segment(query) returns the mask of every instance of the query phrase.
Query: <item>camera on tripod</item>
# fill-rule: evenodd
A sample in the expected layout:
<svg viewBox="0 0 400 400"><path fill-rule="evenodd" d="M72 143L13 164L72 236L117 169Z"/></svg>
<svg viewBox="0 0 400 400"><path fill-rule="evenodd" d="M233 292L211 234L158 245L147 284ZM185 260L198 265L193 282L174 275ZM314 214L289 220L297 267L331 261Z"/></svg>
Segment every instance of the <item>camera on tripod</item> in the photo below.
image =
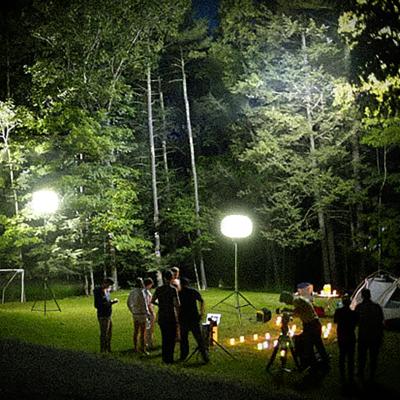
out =
<svg viewBox="0 0 400 400"><path fill-rule="evenodd" d="M287 335L287 334L289 330L289 324L293 319L293 312L292 310L284 309L277 308L276 311L277 314L281 316L281 330L282 334Z"/></svg>
<svg viewBox="0 0 400 400"><path fill-rule="evenodd" d="M272 365L279 351L280 357L281 369L287 372L292 371L286 367L287 361L287 355L289 351L292 355L293 360L297 368L299 367L298 361L295 353L294 346L291 336L289 333L289 324L293 317L293 310L285 309L281 309L277 308L276 312L281 318L280 325L281 323L281 334L278 338L272 354L267 364L266 369L268 371Z"/></svg>
<svg viewBox="0 0 400 400"><path fill-rule="evenodd" d="M218 339L218 326L220 321L221 315L222 314L207 314L207 322L203 323L201 329L202 327L202 333L204 342L207 348L211 345L212 346Z"/></svg>

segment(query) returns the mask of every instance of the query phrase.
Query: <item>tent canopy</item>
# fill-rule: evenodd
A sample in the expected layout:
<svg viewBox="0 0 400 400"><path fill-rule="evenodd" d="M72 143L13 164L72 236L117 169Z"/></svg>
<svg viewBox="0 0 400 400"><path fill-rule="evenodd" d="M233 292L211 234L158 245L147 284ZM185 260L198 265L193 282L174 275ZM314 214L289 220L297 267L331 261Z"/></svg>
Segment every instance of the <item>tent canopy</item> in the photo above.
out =
<svg viewBox="0 0 400 400"><path fill-rule="evenodd" d="M361 293L362 289L367 288L371 291L371 300L381 305L384 314L385 320L394 319L400 319L400 278L397 278L386 272L382 271L378 271L364 279L364 280L356 289L352 297L351 308L355 309L356 305L362 301Z"/></svg>

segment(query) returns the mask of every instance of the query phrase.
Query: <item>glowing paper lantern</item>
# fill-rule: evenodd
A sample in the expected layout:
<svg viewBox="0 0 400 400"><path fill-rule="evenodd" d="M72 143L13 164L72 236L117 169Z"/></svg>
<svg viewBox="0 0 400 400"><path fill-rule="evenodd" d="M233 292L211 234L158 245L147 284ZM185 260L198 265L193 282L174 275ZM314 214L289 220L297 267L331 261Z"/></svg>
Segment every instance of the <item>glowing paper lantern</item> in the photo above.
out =
<svg viewBox="0 0 400 400"><path fill-rule="evenodd" d="M245 341L245 340L244 336L240 336L239 341L241 342L239 343L244 343Z"/></svg>
<svg viewBox="0 0 400 400"><path fill-rule="evenodd" d="M230 345L235 345L235 338L230 338Z"/></svg>

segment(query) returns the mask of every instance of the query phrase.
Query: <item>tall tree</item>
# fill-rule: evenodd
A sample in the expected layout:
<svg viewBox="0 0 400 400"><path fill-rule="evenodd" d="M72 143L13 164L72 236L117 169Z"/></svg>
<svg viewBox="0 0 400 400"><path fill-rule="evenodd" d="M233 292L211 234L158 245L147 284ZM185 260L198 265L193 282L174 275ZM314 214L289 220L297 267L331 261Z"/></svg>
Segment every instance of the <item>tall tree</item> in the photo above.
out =
<svg viewBox="0 0 400 400"><path fill-rule="evenodd" d="M261 6L254 7L252 2L246 2L247 8L236 9L237 14L232 14L232 9L228 10L223 25L222 41L232 48L231 54L240 54L243 60L237 83L232 85L232 91L248 99L243 109L244 118L236 124L242 145L237 147L239 159L245 162L260 175L246 191L258 193L258 212L266 222L262 224L262 232L268 240L274 241L278 246L293 248L305 246L318 238L321 244L323 271L323 280L337 282L335 258L336 254L334 232L330 224L335 223L343 212L343 202L351 191L352 183L348 178L344 167L350 160L346 149L339 146L348 140L348 135L336 122L336 111L333 106L333 90L338 71L343 71L343 66L334 64L340 50L334 40L327 36L327 27L317 24L313 19L300 16L294 18L272 13ZM239 15L243 16L242 20L234 20Z"/></svg>

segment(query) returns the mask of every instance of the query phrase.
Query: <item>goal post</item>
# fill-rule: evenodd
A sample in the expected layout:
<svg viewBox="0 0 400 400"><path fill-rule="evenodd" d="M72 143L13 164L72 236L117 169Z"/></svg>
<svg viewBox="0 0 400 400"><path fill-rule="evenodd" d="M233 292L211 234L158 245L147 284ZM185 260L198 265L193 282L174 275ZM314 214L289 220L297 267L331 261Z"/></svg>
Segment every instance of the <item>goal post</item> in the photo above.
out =
<svg viewBox="0 0 400 400"><path fill-rule="evenodd" d="M25 273L24 269L0 269L0 273L9 273L13 274L11 276L5 284L1 286L2 292L2 304L4 304L5 300L5 294L6 290L8 287L12 282L17 275L20 274L21 284L21 292L20 301L23 302L25 301Z"/></svg>

